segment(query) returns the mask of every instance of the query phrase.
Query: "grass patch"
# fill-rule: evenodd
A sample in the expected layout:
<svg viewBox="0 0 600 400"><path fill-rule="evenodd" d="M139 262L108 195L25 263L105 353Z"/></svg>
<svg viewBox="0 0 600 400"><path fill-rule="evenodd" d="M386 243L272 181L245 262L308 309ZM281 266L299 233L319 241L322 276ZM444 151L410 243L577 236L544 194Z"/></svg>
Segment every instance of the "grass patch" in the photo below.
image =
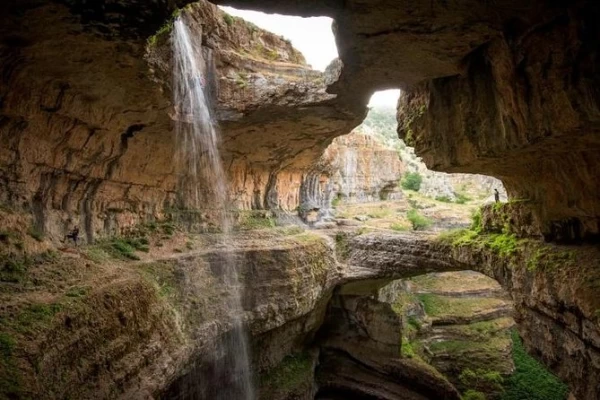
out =
<svg viewBox="0 0 600 400"><path fill-rule="evenodd" d="M516 369L514 374L507 379L505 383L505 391L501 398L503 400L562 400L566 399L569 392L568 387L546 369L543 365L528 354L527 353L517 332L513 329L512 333L513 347L513 358Z"/></svg>
<svg viewBox="0 0 600 400"><path fill-rule="evenodd" d="M336 254L340 256L343 259L349 256L350 250L348 236L347 234L341 232L337 232L335 236L335 246Z"/></svg>
<svg viewBox="0 0 600 400"><path fill-rule="evenodd" d="M62 309L62 305L55 303L49 304L33 304L23 309L17 316L12 324L12 328L18 332L31 334L36 332L41 327L48 324L53 319L54 315Z"/></svg>
<svg viewBox="0 0 600 400"><path fill-rule="evenodd" d="M395 231L402 232L410 230L410 228L408 225L400 223L393 223L390 225L390 229Z"/></svg>
<svg viewBox="0 0 600 400"><path fill-rule="evenodd" d="M473 199L469 197L462 193L455 193L455 203L460 204L464 204Z"/></svg>
<svg viewBox="0 0 600 400"><path fill-rule="evenodd" d="M481 392L473 390L468 390L462 395L461 399L464 400L487 400L487 398L485 394Z"/></svg>
<svg viewBox="0 0 600 400"><path fill-rule="evenodd" d="M448 297L427 293L417 295L418 299L422 302L426 312L429 316L434 317L446 316L467 317L472 316L477 310L490 308L504 304L502 300L493 298L455 297Z"/></svg>
<svg viewBox="0 0 600 400"><path fill-rule="evenodd" d="M181 9L175 9L172 14L170 18L164 23L154 35L150 36L147 40L147 46L156 46L159 40L166 35L170 34L173 28L174 21L181 15Z"/></svg>
<svg viewBox="0 0 600 400"><path fill-rule="evenodd" d="M435 199L437 201L447 203L452 203L452 199L448 196L436 196Z"/></svg>
<svg viewBox="0 0 600 400"><path fill-rule="evenodd" d="M66 293L67 298L68 297L75 298L82 297L86 296L88 292L88 288L84 287L71 287Z"/></svg>
<svg viewBox="0 0 600 400"><path fill-rule="evenodd" d="M96 262L101 262L107 258L114 258L122 260L140 260L139 256L135 254L136 251L149 252L149 243L148 239L144 237L132 238L116 237L100 241L95 245L85 250L89 258Z"/></svg>
<svg viewBox="0 0 600 400"><path fill-rule="evenodd" d="M573 251L564 251L552 249L551 247L541 247L536 249L532 256L527 261L527 269L530 271L534 271L538 269L549 271L561 266L571 266L575 264L576 258L576 253Z"/></svg>
<svg viewBox="0 0 600 400"><path fill-rule="evenodd" d="M342 197L341 193L337 193L334 199L332 199L331 204L332 207L335 208L341 205L342 201Z"/></svg>
<svg viewBox="0 0 600 400"><path fill-rule="evenodd" d="M270 228L275 228L277 225L276 220L266 212L262 211L257 212L255 211L247 211L241 213L238 225L238 230L250 230Z"/></svg>
<svg viewBox="0 0 600 400"><path fill-rule="evenodd" d="M308 353L299 353L286 356L279 364L260 376L260 384L262 388L266 388L270 392L274 391L287 393L312 379L312 360Z"/></svg>
<svg viewBox="0 0 600 400"><path fill-rule="evenodd" d="M0 282L6 282L17 283L22 282L25 277L27 270L31 263L28 258L22 257L15 255L2 255L0 261Z"/></svg>
<svg viewBox="0 0 600 400"><path fill-rule="evenodd" d="M0 398L13 399L21 398L21 386L19 373L14 361L13 353L17 343L13 337L9 334L4 332L0 332Z"/></svg>
<svg viewBox="0 0 600 400"><path fill-rule="evenodd" d="M405 337L402 337L401 348L401 356L405 358L413 358L417 355L416 354L411 342Z"/></svg>
<svg viewBox="0 0 600 400"><path fill-rule="evenodd" d="M466 367L459 376L459 380L463 388L473 391L487 394L492 396L495 398L504 391L504 380L501 374L497 371L482 369L478 368L474 370Z"/></svg>
<svg viewBox="0 0 600 400"><path fill-rule="evenodd" d="M460 229L458 230L448 231L443 233L438 236L438 240L443 243L448 244L454 247L470 246L480 248L487 248L501 256L505 257L509 257L513 255L520 249L520 244L524 242L518 239L514 234L505 233L481 234L471 229Z"/></svg>
<svg viewBox="0 0 600 400"><path fill-rule="evenodd" d="M428 228L433 222L428 218L419 213L416 209L412 209L407 212L407 218L411 223L413 230L422 230Z"/></svg>
<svg viewBox="0 0 600 400"><path fill-rule="evenodd" d="M234 21L234 17L229 14L225 13L224 13L223 17L223 21L229 26L233 25Z"/></svg>

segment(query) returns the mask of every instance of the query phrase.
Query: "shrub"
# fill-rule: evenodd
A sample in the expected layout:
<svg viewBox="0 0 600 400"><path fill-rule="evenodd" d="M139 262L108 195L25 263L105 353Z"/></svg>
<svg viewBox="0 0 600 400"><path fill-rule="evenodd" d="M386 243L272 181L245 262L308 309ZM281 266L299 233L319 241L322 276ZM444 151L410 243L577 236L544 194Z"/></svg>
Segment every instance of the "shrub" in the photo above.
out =
<svg viewBox="0 0 600 400"><path fill-rule="evenodd" d="M224 14L223 17L224 22L229 26L231 26L233 24L234 20L232 16L228 14Z"/></svg>
<svg viewBox="0 0 600 400"><path fill-rule="evenodd" d="M482 210L478 209L472 214L472 221L470 229L475 232L477 233L481 233L482 231L481 211Z"/></svg>
<svg viewBox="0 0 600 400"><path fill-rule="evenodd" d="M455 202L458 204L464 204L467 202L472 200L471 198L467 196L462 193L455 193L455 198L456 198Z"/></svg>
<svg viewBox="0 0 600 400"><path fill-rule="evenodd" d="M437 201L448 203L451 203L452 201L450 197L448 196L436 196L435 199Z"/></svg>
<svg viewBox="0 0 600 400"><path fill-rule="evenodd" d="M422 176L417 172L407 172L404 176L401 181L401 185L403 189L410 190L419 191L421 186L422 180Z"/></svg>
<svg viewBox="0 0 600 400"><path fill-rule="evenodd" d="M462 395L462 400L485 400L487 399L485 394L481 392L472 390L468 390Z"/></svg>
<svg viewBox="0 0 600 400"><path fill-rule="evenodd" d="M407 212L407 217L411 223L413 230L421 230L431 226L432 222L429 218L427 218L419 213L416 209L412 209Z"/></svg>
<svg viewBox="0 0 600 400"><path fill-rule="evenodd" d="M390 229L396 231L400 232L409 230L409 227L406 225L399 223L394 223L390 225Z"/></svg>
<svg viewBox="0 0 600 400"><path fill-rule="evenodd" d="M342 199L342 195L341 193L337 193L335 198L331 200L331 206L334 208L338 207L341 203Z"/></svg>

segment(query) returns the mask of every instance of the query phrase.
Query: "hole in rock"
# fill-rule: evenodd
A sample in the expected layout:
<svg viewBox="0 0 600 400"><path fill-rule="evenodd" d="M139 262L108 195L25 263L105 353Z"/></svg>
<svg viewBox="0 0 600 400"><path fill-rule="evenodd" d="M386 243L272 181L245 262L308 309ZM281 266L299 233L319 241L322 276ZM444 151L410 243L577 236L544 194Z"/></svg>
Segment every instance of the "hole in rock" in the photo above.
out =
<svg viewBox="0 0 600 400"><path fill-rule="evenodd" d="M332 19L328 17L303 17L274 14L268 14L260 12L247 10L241 10L230 7L220 7L225 11L232 16L239 17L254 24L259 27L266 30L282 36L290 41L293 46L303 54L306 59L307 63L317 70L324 71L333 59L337 58L338 54L334 36L332 30Z"/></svg>

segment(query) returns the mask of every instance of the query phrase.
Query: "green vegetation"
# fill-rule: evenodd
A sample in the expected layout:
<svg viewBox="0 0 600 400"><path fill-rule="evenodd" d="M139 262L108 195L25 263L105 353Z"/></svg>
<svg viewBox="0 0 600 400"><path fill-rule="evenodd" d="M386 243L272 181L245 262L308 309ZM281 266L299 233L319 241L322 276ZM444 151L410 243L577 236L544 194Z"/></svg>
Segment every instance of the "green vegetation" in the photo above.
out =
<svg viewBox="0 0 600 400"><path fill-rule="evenodd" d="M560 381L553 375L545 369L543 365L526 353L525 349L517 332L514 329L512 333L513 345L513 358L516 369L515 373L506 380L505 385L505 391L501 399L504 400L562 400L566 399L569 392L568 387Z"/></svg>
<svg viewBox="0 0 600 400"><path fill-rule="evenodd" d="M261 211L244 211L241 212L238 224L238 228L241 230L249 230L269 228L273 228L277 226L276 220L269 212Z"/></svg>
<svg viewBox="0 0 600 400"><path fill-rule="evenodd" d="M402 357L409 358L413 358L417 355L416 354L411 342L405 337L402 337L401 348L401 353Z"/></svg>
<svg viewBox="0 0 600 400"><path fill-rule="evenodd" d="M452 199L448 196L436 196L434 200L446 203L451 203L452 201Z"/></svg>
<svg viewBox="0 0 600 400"><path fill-rule="evenodd" d="M472 200L471 198L462 193L455 193L455 199L456 197L455 203L460 204L464 204L467 202Z"/></svg>
<svg viewBox="0 0 600 400"><path fill-rule="evenodd" d="M44 233L40 230L36 228L33 226L32 226L27 230L27 234L36 240L36 241L41 242L44 240Z"/></svg>
<svg viewBox="0 0 600 400"><path fill-rule="evenodd" d="M534 271L538 269L548 271L559 266L570 266L575 264L576 258L576 253L573 251L563 251L554 249L550 247L539 247L527 261L527 269L530 271Z"/></svg>
<svg viewBox="0 0 600 400"><path fill-rule="evenodd" d="M85 287L80 287L74 286L76 287L72 287L66 292L66 296L72 298L83 297L87 294L89 289Z"/></svg>
<svg viewBox="0 0 600 400"><path fill-rule="evenodd" d="M234 22L234 17L229 14L225 13L223 15L223 21L229 26L231 26Z"/></svg>
<svg viewBox="0 0 600 400"><path fill-rule="evenodd" d="M0 332L0 397L10 399L15 398L20 398L21 388L20 379L17 368L16 368L13 354L16 344L15 340L9 333Z"/></svg>
<svg viewBox="0 0 600 400"><path fill-rule="evenodd" d="M23 280L29 266L30 266L30 262L28 258L10 254L0 255L0 282L8 282L17 283Z"/></svg>
<svg viewBox="0 0 600 400"><path fill-rule="evenodd" d="M44 302L39 304L33 304L26 307L18 314L11 324L13 329L18 332L29 334L33 334L41 328L49 323L53 319L54 315L62 309L62 305L57 303L45 304Z"/></svg>
<svg viewBox="0 0 600 400"><path fill-rule="evenodd" d="M312 371L313 363L308 353L300 353L292 355L288 355L276 366L260 376L260 386L264 388L269 392L280 392L288 393L294 389L304 384L310 379L312 379Z"/></svg>
<svg viewBox="0 0 600 400"><path fill-rule="evenodd" d="M342 199L342 195L341 193L337 193L335 198L331 200L331 206L334 208L339 207L337 206L341 205Z"/></svg>
<svg viewBox="0 0 600 400"><path fill-rule="evenodd" d="M376 218L380 219L385 218L391 216L393 212L390 208L384 207L375 210L371 210L367 215L371 218Z"/></svg>
<svg viewBox="0 0 600 400"><path fill-rule="evenodd" d="M345 258L349 255L350 251L350 249L348 241L348 235L344 233L340 232L337 232L335 238L335 244L336 254L338 254L341 258Z"/></svg>
<svg viewBox="0 0 600 400"><path fill-rule="evenodd" d="M478 248L489 248L500 256L507 257L514 255L518 251L521 241L517 239L515 235L511 234L479 234L478 232L468 229L462 229L445 232L438 236L438 240L444 243L452 245L453 247L470 246Z"/></svg>
<svg viewBox="0 0 600 400"><path fill-rule="evenodd" d="M422 181L422 176L417 172L406 172L400 183L402 188L408 190L413 190L418 192L420 189Z"/></svg>
<svg viewBox="0 0 600 400"><path fill-rule="evenodd" d="M96 262L100 262L109 258L114 258L124 260L140 260L139 256L135 254L136 251L149 252L149 240L145 237L114 237L99 241L94 245L89 248L86 252L89 258Z"/></svg>
<svg viewBox="0 0 600 400"><path fill-rule="evenodd" d="M404 224L400 223L393 223L390 225L390 229L396 231L400 232L407 231L411 228L410 227Z"/></svg>
<svg viewBox="0 0 600 400"><path fill-rule="evenodd" d="M428 228L433 223L430 219L422 215L415 209L412 209L407 212L407 219L411 222L413 230L420 230Z"/></svg>
<svg viewBox="0 0 600 400"><path fill-rule="evenodd" d="M422 302L426 312L430 317L445 316L469 317L476 311L480 309L486 309L501 306L506 303L502 299L490 298L462 297L449 297L428 293L418 294L418 299Z"/></svg>
<svg viewBox="0 0 600 400"><path fill-rule="evenodd" d="M484 393L495 397L504 391L504 379L498 371L493 371L479 368L474 370L466 367L459 376L459 381L464 388L468 388L468 390L466 391Z"/></svg>
<svg viewBox="0 0 600 400"><path fill-rule="evenodd" d="M468 390L462 395L462 400L487 400L487 398L485 394L481 392L472 390Z"/></svg>
<svg viewBox="0 0 600 400"><path fill-rule="evenodd" d="M471 216L472 220L470 228L473 231L477 233L481 233L483 229L481 209L476 209Z"/></svg>
<svg viewBox="0 0 600 400"><path fill-rule="evenodd" d="M370 109L366 118L363 122L363 125L367 127L377 135L382 141L390 146L399 142L396 129L397 125L396 116L396 111L394 107L374 107Z"/></svg>
<svg viewBox="0 0 600 400"><path fill-rule="evenodd" d="M160 38L164 35L168 35L172 31L173 25L175 21L181 14L182 10L180 9L175 9L172 14L170 18L164 23L154 35L150 36L147 40L147 46L155 46Z"/></svg>

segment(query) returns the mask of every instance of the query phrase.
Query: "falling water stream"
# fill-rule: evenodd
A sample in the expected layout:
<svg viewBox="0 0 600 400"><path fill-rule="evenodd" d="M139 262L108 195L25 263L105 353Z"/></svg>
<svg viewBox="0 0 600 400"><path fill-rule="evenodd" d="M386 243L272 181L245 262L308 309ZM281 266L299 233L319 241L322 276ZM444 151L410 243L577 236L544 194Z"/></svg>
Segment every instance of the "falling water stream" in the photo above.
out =
<svg viewBox="0 0 600 400"><path fill-rule="evenodd" d="M205 64L199 37L192 36L183 16L175 20L172 34L173 50L173 94L178 145L177 162L184 166L188 180L185 191L191 206L198 208L205 199L200 196L209 194L211 205L218 216L221 230L225 237L226 246L220 265L223 282L228 291L223 309L228 310L232 329L216 350L215 361L209 381L201 383L202 389L201 398L220 400L254 400L254 395L249 365L248 342L242 319L241 286L233 253L231 234L232 222L226 211L228 200L228 185L218 147L220 138L217 124L210 109L210 99L205 92L206 81Z"/></svg>

